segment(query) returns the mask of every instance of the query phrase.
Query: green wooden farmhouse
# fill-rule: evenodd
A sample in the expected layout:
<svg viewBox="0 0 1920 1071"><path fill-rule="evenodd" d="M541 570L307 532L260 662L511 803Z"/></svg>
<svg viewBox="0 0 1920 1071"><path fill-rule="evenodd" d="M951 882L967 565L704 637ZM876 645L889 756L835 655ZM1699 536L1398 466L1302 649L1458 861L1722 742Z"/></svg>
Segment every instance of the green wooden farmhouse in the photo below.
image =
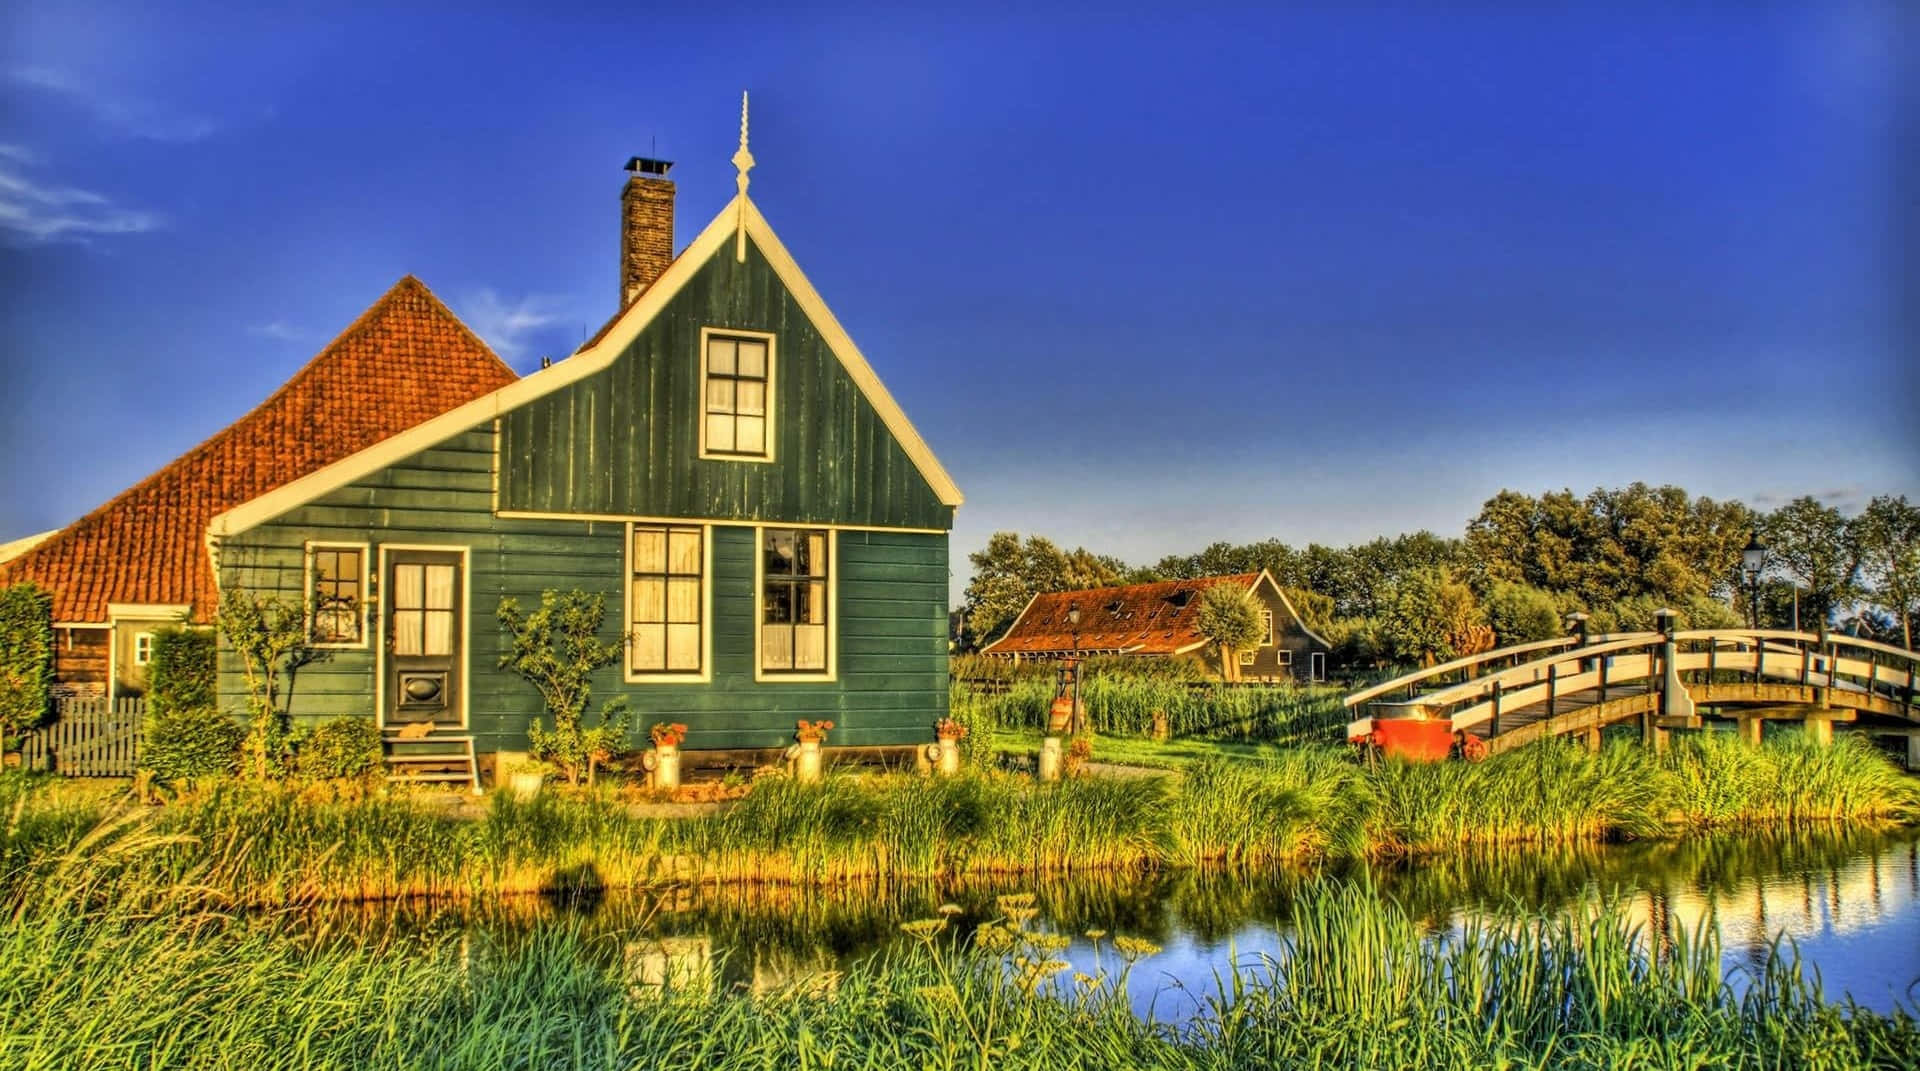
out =
<svg viewBox="0 0 1920 1071"><path fill-rule="evenodd" d="M685 722L687 749L786 748L799 719L832 719L835 748L929 742L947 704L948 535L961 494L745 192L751 161L742 138L737 195L677 257L671 255L673 190L664 162L634 159L623 198L622 311L574 355L214 517L206 538L221 587L309 600L318 658L299 669L288 704L295 719L372 713L386 729L430 720L437 730L474 735L480 753L526 751L528 722L544 710L534 686L498 665L505 638L495 612L504 597L536 606L544 589L581 590L606 598L603 638L623 645L622 660L595 678L593 704L625 694L636 743L653 722ZM229 652L221 661L222 705L239 709L245 685Z"/></svg>

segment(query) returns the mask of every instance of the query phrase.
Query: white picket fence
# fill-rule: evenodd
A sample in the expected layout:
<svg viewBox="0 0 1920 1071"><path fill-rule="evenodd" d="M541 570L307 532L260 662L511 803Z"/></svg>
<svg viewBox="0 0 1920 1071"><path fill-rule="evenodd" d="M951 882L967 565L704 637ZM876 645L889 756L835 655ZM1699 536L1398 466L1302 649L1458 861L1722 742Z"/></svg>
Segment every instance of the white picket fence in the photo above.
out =
<svg viewBox="0 0 1920 1071"><path fill-rule="evenodd" d="M143 741L146 706L144 698L63 699L58 702L56 720L28 732L22 747L22 763L29 769L50 770L69 777L128 777L134 774Z"/></svg>

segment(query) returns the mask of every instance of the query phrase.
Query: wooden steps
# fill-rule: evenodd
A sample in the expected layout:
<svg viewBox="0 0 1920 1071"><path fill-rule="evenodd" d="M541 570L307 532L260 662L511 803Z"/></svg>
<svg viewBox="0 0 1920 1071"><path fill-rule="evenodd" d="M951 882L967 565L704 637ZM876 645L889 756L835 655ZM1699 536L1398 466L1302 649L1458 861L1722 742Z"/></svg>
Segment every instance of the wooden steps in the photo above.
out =
<svg viewBox="0 0 1920 1071"><path fill-rule="evenodd" d="M467 782L475 795L481 792L474 741L471 735L434 735L432 722L422 722L384 733L383 742L389 782L400 783Z"/></svg>

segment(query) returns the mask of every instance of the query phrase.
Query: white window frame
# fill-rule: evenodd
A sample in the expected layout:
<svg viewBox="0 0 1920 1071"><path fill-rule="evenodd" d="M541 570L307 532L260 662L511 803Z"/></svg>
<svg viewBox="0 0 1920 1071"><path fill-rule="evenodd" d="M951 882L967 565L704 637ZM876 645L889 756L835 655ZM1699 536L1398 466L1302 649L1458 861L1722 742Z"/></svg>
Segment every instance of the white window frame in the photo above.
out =
<svg viewBox="0 0 1920 1071"><path fill-rule="evenodd" d="M310 541L304 545L301 577L302 595L308 637L313 648L324 650L365 650L370 646L372 589L371 572L373 564L370 544L347 541ZM321 550L354 550L360 553L359 639L355 641L318 641L315 630L317 607L314 602L315 552Z"/></svg>
<svg viewBox="0 0 1920 1071"><path fill-rule="evenodd" d="M154 637L154 633L150 631L141 631L133 634L132 641L132 662L137 667L144 667L150 664L152 660Z"/></svg>
<svg viewBox="0 0 1920 1071"><path fill-rule="evenodd" d="M1310 654L1309 667L1309 680L1313 682L1323 682L1326 678L1326 653L1313 650Z"/></svg>
<svg viewBox="0 0 1920 1071"><path fill-rule="evenodd" d="M1257 650L1250 648L1238 652L1238 662L1240 666L1251 666L1255 664Z"/></svg>
<svg viewBox="0 0 1920 1071"><path fill-rule="evenodd" d="M771 333L749 330L715 327L702 327L700 333L698 364L700 372L698 379L695 412L697 417L698 455L700 459L749 463L773 463L776 459L776 432L778 417L777 392L777 351L776 336ZM707 417L706 404L710 340L715 337L745 339L764 342L767 348L764 455L709 451L707 440Z"/></svg>
<svg viewBox="0 0 1920 1071"><path fill-rule="evenodd" d="M1293 651L1286 648L1279 648L1275 653L1277 665L1290 667L1292 664Z"/></svg>
<svg viewBox="0 0 1920 1071"><path fill-rule="evenodd" d="M630 684L670 684L711 683L713 668L713 604L714 576L713 559L714 529L712 525L661 519L628 521L624 527L624 540L622 557L623 615L623 680ZM660 528L700 528L702 536L701 670L697 673L678 671L635 671L632 666L633 606L633 547L635 527Z"/></svg>
<svg viewBox="0 0 1920 1071"><path fill-rule="evenodd" d="M1271 609L1263 609L1259 611L1265 628L1265 640L1259 645L1263 648L1274 646L1275 642L1275 632L1274 628L1275 616Z"/></svg>
<svg viewBox="0 0 1920 1071"><path fill-rule="evenodd" d="M754 527L754 592L752 625L754 638L754 678L757 683L807 683L837 681L837 640L839 613L837 593L841 582L838 549L838 529L829 526L795 523L762 525ZM826 663L826 671L801 671L767 670L764 665L763 646L765 603L765 532L765 530L826 531L828 557Z"/></svg>

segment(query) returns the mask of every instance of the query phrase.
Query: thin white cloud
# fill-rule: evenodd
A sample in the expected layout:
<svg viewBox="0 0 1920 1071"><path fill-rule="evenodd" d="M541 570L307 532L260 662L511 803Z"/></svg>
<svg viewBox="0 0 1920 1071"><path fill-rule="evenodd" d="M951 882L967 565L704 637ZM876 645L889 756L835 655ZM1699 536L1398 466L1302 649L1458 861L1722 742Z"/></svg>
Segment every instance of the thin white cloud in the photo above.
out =
<svg viewBox="0 0 1920 1071"><path fill-rule="evenodd" d="M511 360L523 355L532 334L559 321L559 299L540 295L528 295L510 303L491 288L482 288L462 302L459 314L469 327L505 358Z"/></svg>
<svg viewBox="0 0 1920 1071"><path fill-rule="evenodd" d="M307 333L281 320L275 320L267 323L254 325L248 328L249 334L278 341L297 342L307 338Z"/></svg>
<svg viewBox="0 0 1920 1071"><path fill-rule="evenodd" d="M94 235L143 233L159 228L164 221L157 213L117 205L104 195L80 188L46 184L30 177L10 162L0 164L0 229L28 242L83 241ZM0 154L10 161L22 158L12 153Z"/></svg>
<svg viewBox="0 0 1920 1071"><path fill-rule="evenodd" d="M21 164L33 164L38 163L40 159L39 154L25 146L11 143L0 143L0 157Z"/></svg>
<svg viewBox="0 0 1920 1071"><path fill-rule="evenodd" d="M90 114L98 121L125 136L161 142L182 143L202 140L216 132L215 124L204 116L178 111L151 100L119 94L100 86L85 83L59 70L45 67L20 67L9 70L8 77L15 83L61 97Z"/></svg>

